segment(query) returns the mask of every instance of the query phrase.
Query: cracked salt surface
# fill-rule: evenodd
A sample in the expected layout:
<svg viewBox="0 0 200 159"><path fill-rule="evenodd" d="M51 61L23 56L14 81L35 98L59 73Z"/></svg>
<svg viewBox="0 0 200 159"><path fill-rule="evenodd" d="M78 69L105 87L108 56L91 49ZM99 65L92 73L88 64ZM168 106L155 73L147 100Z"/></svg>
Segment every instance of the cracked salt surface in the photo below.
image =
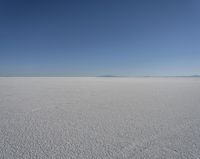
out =
<svg viewBox="0 0 200 159"><path fill-rule="evenodd" d="M102 159L155 158L176 158L195 159L200 158L200 78L93 78L6 78L0 78L0 158L7 159L17 158L22 159L69 158Z"/></svg>

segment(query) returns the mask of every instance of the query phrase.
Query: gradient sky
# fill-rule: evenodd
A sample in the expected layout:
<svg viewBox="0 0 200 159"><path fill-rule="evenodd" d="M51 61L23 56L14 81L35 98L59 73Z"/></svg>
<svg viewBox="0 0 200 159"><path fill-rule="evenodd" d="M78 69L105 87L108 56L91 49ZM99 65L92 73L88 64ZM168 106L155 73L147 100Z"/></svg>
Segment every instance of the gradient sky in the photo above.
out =
<svg viewBox="0 0 200 159"><path fill-rule="evenodd" d="M200 74L200 0L62 0L0 0L0 76L92 76L108 74L128 76L141 75L187 75Z"/></svg>

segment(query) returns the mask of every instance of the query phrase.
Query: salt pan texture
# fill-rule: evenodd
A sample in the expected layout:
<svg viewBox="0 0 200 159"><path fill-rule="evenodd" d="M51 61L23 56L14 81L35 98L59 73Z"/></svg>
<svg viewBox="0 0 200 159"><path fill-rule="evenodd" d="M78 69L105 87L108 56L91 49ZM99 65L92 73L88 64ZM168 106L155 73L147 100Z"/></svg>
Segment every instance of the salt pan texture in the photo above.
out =
<svg viewBox="0 0 200 159"><path fill-rule="evenodd" d="M9 159L39 159L53 158L88 159L102 159L155 158L189 158L193 159L200 158L200 78L104 78L102 77L96 78L13 78L0 78L0 158Z"/></svg>

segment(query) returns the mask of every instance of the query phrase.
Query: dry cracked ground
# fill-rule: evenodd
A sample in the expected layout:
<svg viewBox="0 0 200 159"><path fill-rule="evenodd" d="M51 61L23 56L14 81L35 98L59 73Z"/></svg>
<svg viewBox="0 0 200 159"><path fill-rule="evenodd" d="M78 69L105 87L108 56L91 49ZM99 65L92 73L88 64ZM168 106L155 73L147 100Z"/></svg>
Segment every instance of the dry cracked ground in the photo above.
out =
<svg viewBox="0 0 200 159"><path fill-rule="evenodd" d="M93 78L44 78L40 77L34 78L27 77L21 78L10 77L0 78L0 158L3 159L104 159L149 159L163 158L170 159L195 159L200 158L200 78L105 78L101 77Z"/></svg>

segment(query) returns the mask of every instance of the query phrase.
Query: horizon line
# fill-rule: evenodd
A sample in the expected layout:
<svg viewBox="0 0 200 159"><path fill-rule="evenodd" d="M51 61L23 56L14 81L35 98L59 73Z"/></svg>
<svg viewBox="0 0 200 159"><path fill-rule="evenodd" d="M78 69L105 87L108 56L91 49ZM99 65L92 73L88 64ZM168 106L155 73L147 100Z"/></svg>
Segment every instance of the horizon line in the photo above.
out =
<svg viewBox="0 0 200 159"><path fill-rule="evenodd" d="M0 77L100 77L104 78L102 77L107 78L118 78L122 77L126 78L137 77L200 77L200 75L134 75L130 76L114 75L94 75L96 76L88 75L72 76L51 76L35 75L37 76L32 75L16 76L11 75L3 76L0 75Z"/></svg>

